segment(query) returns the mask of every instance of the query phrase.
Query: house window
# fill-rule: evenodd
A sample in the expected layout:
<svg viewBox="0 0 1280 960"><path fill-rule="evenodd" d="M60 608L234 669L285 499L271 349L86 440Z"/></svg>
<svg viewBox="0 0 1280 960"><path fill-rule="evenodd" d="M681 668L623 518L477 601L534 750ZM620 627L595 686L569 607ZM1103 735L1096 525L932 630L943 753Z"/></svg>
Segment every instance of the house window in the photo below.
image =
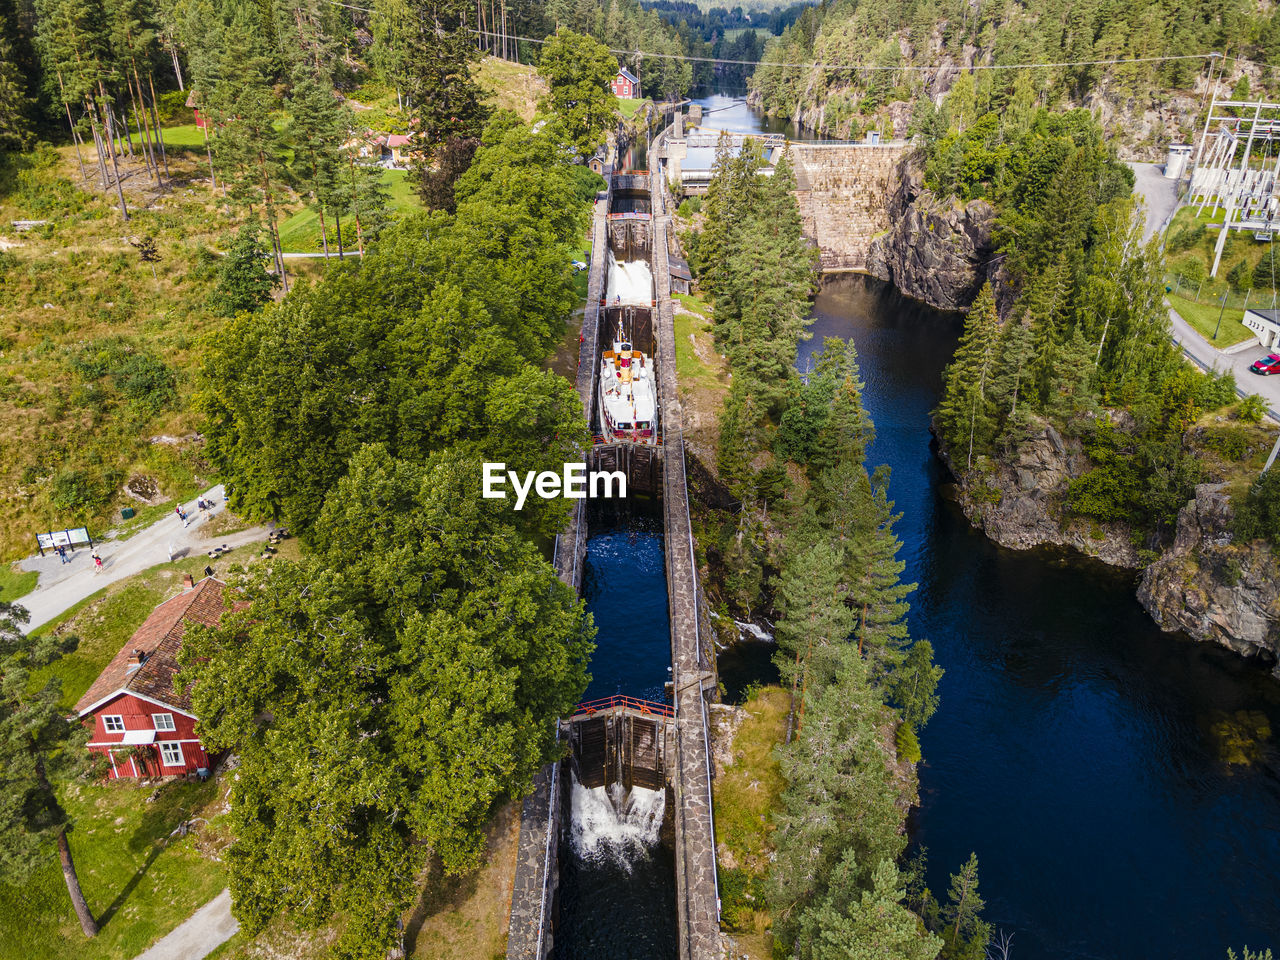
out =
<svg viewBox="0 0 1280 960"><path fill-rule="evenodd" d="M155 730L160 731L174 731L176 728L172 713L158 713L152 715L153 722Z"/></svg>
<svg viewBox="0 0 1280 960"><path fill-rule="evenodd" d="M182 766L184 763L181 745L176 742L161 742L159 745L160 749L162 764L166 766Z"/></svg>
<svg viewBox="0 0 1280 960"><path fill-rule="evenodd" d="M103 715L104 730L109 733L121 733L125 731L125 726L122 716L118 715Z"/></svg>

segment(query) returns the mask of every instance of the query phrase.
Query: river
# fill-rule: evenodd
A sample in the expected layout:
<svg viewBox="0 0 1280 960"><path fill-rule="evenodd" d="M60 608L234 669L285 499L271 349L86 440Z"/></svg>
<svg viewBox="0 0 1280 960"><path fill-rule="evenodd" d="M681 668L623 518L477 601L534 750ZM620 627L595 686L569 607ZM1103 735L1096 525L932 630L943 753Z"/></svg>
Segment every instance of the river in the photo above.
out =
<svg viewBox="0 0 1280 960"><path fill-rule="evenodd" d="M1280 945L1280 760L1274 734L1280 730L1280 685L1264 671L1224 650L1160 632L1135 600L1133 575L1047 549L1020 553L998 547L976 532L945 494L949 477L931 446L928 415L938 400L942 370L958 342L959 320L906 300L881 282L859 277L829 278L813 308L812 339L801 345L800 368L828 335L853 340L860 355L865 404L877 427L868 465L889 464L907 582L918 582L909 619L912 636L931 639L943 676L939 711L922 733L921 806L912 824L913 842L928 847L930 887L944 898L953 872L972 850L977 852L987 920L1013 935L1016 960L1175 958L1222 960L1228 947ZM1241 746L1249 762L1226 762Z"/></svg>

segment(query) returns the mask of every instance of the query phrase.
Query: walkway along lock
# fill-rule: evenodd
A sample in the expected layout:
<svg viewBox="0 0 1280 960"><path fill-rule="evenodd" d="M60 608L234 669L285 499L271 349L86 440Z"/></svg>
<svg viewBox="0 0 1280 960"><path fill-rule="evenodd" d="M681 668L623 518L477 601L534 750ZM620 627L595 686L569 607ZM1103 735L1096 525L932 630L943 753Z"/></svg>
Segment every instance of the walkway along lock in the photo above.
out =
<svg viewBox="0 0 1280 960"><path fill-rule="evenodd" d="M670 788L668 807L674 833L678 956L684 960L710 960L720 957L719 914L705 696L715 689L715 671L699 630L701 596L697 583L675 362L675 340L667 241L671 221L663 195L665 186L659 174L616 174L605 168L609 188L593 219L593 243L576 384L595 441L585 455L591 469L625 474L629 488L661 497L675 703L666 704L620 696L582 704L560 730L568 748L568 758L543 769L524 805L506 954L510 960L544 960L551 955L556 925L560 835L570 815L565 800L571 770L583 787ZM599 385L604 352L615 345L619 322L639 353L652 361L657 391L656 421L647 437L605 428ZM580 594L591 511L579 500L564 531L556 539L553 561L562 580ZM610 243L619 256L647 261L654 288L643 304L606 302ZM614 209L615 198L627 209Z"/></svg>

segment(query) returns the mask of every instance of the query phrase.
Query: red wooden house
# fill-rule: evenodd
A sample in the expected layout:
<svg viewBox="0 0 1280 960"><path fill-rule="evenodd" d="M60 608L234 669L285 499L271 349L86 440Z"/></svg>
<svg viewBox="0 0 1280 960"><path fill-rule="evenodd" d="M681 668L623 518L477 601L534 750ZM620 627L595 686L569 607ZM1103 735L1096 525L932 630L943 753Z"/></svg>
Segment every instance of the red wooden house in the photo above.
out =
<svg viewBox="0 0 1280 960"><path fill-rule="evenodd" d="M611 85L613 94L620 99L639 98L640 94L639 79L625 67L620 67Z"/></svg>
<svg viewBox="0 0 1280 960"><path fill-rule="evenodd" d="M109 778L178 776L210 769L210 760L196 732L196 717L191 711L190 689L177 686L173 680L178 670L177 656L187 626L194 623L216 626L224 610L225 584L211 576L194 585L187 575L183 592L159 605L112 660L76 705L76 712L83 722L93 724L89 750L106 755L110 762Z"/></svg>

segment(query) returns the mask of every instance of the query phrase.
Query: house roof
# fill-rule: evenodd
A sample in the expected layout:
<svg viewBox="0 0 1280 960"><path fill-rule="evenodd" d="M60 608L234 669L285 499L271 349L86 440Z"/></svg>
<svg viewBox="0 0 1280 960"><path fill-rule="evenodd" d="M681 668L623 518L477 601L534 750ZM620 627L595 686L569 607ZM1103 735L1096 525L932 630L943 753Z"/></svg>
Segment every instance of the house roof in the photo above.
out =
<svg viewBox="0 0 1280 960"><path fill-rule="evenodd" d="M632 73L624 66L619 68L618 75L623 77L633 83L639 83L639 78Z"/></svg>
<svg viewBox="0 0 1280 960"><path fill-rule="evenodd" d="M84 716L105 701L120 693L133 694L166 704L186 713L191 710L190 689L175 689L174 676L178 670L177 656L187 625L194 623L216 626L224 611L225 584L209 576L182 593L160 604L106 667L76 705L77 714ZM142 654L142 664L133 667L129 662L135 650Z"/></svg>
<svg viewBox="0 0 1280 960"><path fill-rule="evenodd" d="M1246 313L1254 314L1267 321L1273 324L1280 324L1280 309L1258 309L1250 308Z"/></svg>
<svg viewBox="0 0 1280 960"><path fill-rule="evenodd" d="M668 254L669 273L679 279L692 280L692 275L688 263L683 259L672 254Z"/></svg>
<svg viewBox="0 0 1280 960"><path fill-rule="evenodd" d="M408 145L411 141L411 135L396 135L392 134L386 138L387 147L402 147Z"/></svg>

